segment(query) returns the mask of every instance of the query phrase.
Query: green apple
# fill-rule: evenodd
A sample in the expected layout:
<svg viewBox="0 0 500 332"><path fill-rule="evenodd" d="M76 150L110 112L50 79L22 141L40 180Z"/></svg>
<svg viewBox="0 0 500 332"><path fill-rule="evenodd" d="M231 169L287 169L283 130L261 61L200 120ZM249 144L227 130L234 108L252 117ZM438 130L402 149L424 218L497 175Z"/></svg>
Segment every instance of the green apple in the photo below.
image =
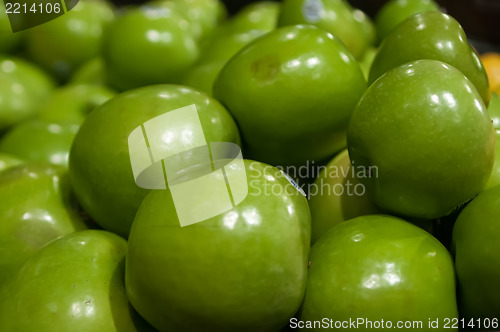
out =
<svg viewBox="0 0 500 332"><path fill-rule="evenodd" d="M350 159L357 167L372 175L359 180L367 186L368 192L378 206L387 211L410 217L432 219L447 215L459 205L469 200L482 191L490 175L494 157L494 131L486 108L473 84L461 72L449 65L435 60L419 60L388 71L368 88L353 113L348 128L347 137Z"/></svg>
<svg viewBox="0 0 500 332"><path fill-rule="evenodd" d="M15 126L0 139L0 152L7 153L20 157L29 161L47 162L55 165L59 165L67 167L69 151L74 138L78 130L78 124L70 123L47 122L42 120L34 119L35 120L26 121Z"/></svg>
<svg viewBox="0 0 500 332"><path fill-rule="evenodd" d="M218 33L213 36L202 49L202 55L199 60L198 64L204 64L216 62L226 62L245 46L254 40L272 30L250 30L242 32L228 33L226 29L221 29Z"/></svg>
<svg viewBox="0 0 500 332"><path fill-rule="evenodd" d="M181 83L207 93L208 95L212 95L212 90L213 84L220 71L231 57L247 44L266 33L268 31L260 30L249 30L248 32L228 34L224 32L213 37L209 44L204 47L202 52L203 56L197 64L186 72L181 81Z"/></svg>
<svg viewBox="0 0 500 332"><path fill-rule="evenodd" d="M353 13L353 9L345 0L331 0L327 1L321 0L284 0L278 21L278 26L283 26L301 24L309 24L314 25L333 34L341 40L356 59L361 58L366 50L374 40L367 33L366 23L362 22L367 16L360 19L359 12Z"/></svg>
<svg viewBox="0 0 500 332"><path fill-rule="evenodd" d="M89 84L79 84L77 85L68 85L60 88L55 91L46 103L44 103L38 111L37 117L48 122L59 122L82 123L86 116L97 107L115 96L115 92L104 86Z"/></svg>
<svg viewBox="0 0 500 332"><path fill-rule="evenodd" d="M47 73L37 66L27 61L20 58L8 56L0 55L0 72L4 73L18 81L29 94L34 103L40 103L50 95L55 87L55 83L52 77L50 77Z"/></svg>
<svg viewBox="0 0 500 332"><path fill-rule="evenodd" d="M77 197L85 210L101 227L127 237L135 214L142 200L149 191L141 188L134 181L128 144L128 138L132 131L145 122L170 111L194 104L197 109L204 133L207 142L228 142L239 143L239 133L236 124L224 107L215 100L197 91L186 87L173 85L158 85L129 91L119 95L99 107L88 115L76 137L70 153L70 175ZM186 129L185 134L173 128L165 127L165 149L179 149L185 146L192 147L200 138L190 134L197 125L189 118L185 122L179 121L178 126Z"/></svg>
<svg viewBox="0 0 500 332"><path fill-rule="evenodd" d="M214 96L226 106L235 118L240 127L246 146L246 157L276 165L296 165L311 161L329 158L345 147L345 130L352 111L366 88L366 82L358 64L339 40L327 32L312 26L290 26L275 30L247 45L230 60L221 71L214 84Z"/></svg>
<svg viewBox="0 0 500 332"><path fill-rule="evenodd" d="M3 54L15 51L19 47L22 42L24 33L20 32L14 33L13 34L8 15L6 14L5 7L0 8L0 53Z"/></svg>
<svg viewBox="0 0 500 332"><path fill-rule="evenodd" d="M105 40L103 48L103 55L108 82L113 87L120 90L125 90L147 85L165 83L177 83L186 70L194 64L198 57L199 49L195 38L189 27L189 23L175 7L169 7L161 5L155 6L149 5L130 9L117 18L110 28Z"/></svg>
<svg viewBox="0 0 500 332"><path fill-rule="evenodd" d="M352 166L349 158L348 151L344 150L333 159L323 168L313 184L310 188L309 194L312 225L311 242L313 243L334 226L342 222L359 216L379 213L379 211L368 197L365 186L358 181L356 174L356 168Z"/></svg>
<svg viewBox="0 0 500 332"><path fill-rule="evenodd" d="M373 47L370 47L365 53L361 60L359 60L359 64L363 72L366 79L370 78L369 77L370 69L375 57L377 53L377 49Z"/></svg>
<svg viewBox="0 0 500 332"><path fill-rule="evenodd" d="M375 20L376 29L379 41L382 41L393 29L410 16L423 12L430 11L439 11L439 5L432 0L391 0L384 5L376 15Z"/></svg>
<svg viewBox="0 0 500 332"><path fill-rule="evenodd" d="M368 15L363 12L363 11L358 9L354 9L353 12L354 19L360 23L366 39L371 48L372 47L376 44L377 38L375 26L373 22Z"/></svg>
<svg viewBox="0 0 500 332"><path fill-rule="evenodd" d="M150 330L130 306L126 296L124 281L124 264L127 242L122 238L109 232L97 230L84 230L67 235L49 244L29 259L9 280L0 290L0 331L38 331L42 332L63 331L85 332L92 331L110 332L115 331L143 331Z"/></svg>
<svg viewBox="0 0 500 332"><path fill-rule="evenodd" d="M493 168L490 176L485 188L491 188L495 186L500 185L500 130L497 130L495 134L495 156Z"/></svg>
<svg viewBox="0 0 500 332"><path fill-rule="evenodd" d="M210 96L212 96L212 92L213 84L218 75L220 71L224 66L226 62L217 61L217 62L201 63L193 67L186 72L182 80L182 84L193 88L205 93Z"/></svg>
<svg viewBox="0 0 500 332"><path fill-rule="evenodd" d="M495 186L500 185L500 97L495 93L491 93L490 103L488 106L488 111L492 120L493 125L495 129L495 159L492 172L490 177L487 183L486 188L490 188Z"/></svg>
<svg viewBox="0 0 500 332"><path fill-rule="evenodd" d="M106 77L104 65L102 58L96 57L86 62L77 69L72 76L69 82L71 84L87 84L102 85L106 85Z"/></svg>
<svg viewBox="0 0 500 332"><path fill-rule="evenodd" d="M70 78L70 75L82 64L98 55L100 51L103 36L106 29L114 17L113 9L109 3L105 1L80 1L71 11L51 21L28 30L27 35L26 47L30 57L36 62L54 74L55 76L64 81Z"/></svg>
<svg viewBox="0 0 500 332"><path fill-rule="evenodd" d="M19 165L25 163L25 160L21 159L18 157L10 154L0 153L0 172Z"/></svg>
<svg viewBox="0 0 500 332"><path fill-rule="evenodd" d="M223 2L219 0L167 0L174 2L190 23L190 26L194 36L199 40L207 37L211 35L219 25L227 16L227 11Z"/></svg>
<svg viewBox="0 0 500 332"><path fill-rule="evenodd" d="M17 58L0 55L0 130L5 129L34 115L40 103L44 102L51 93L55 86L54 81L47 74L37 67L27 61Z"/></svg>
<svg viewBox="0 0 500 332"><path fill-rule="evenodd" d="M432 59L442 61L451 65L459 70L473 83L480 94L485 104L488 105L490 97L488 78L485 70L477 54L469 44L462 28L456 20L450 16L436 11L418 14L413 16L396 27L381 45L371 67L368 83L372 83L385 72L393 68L411 61L422 59Z"/></svg>
<svg viewBox="0 0 500 332"><path fill-rule="evenodd" d="M407 330L449 331L443 327L446 319L458 319L455 289L455 277L452 257L444 246L430 234L410 223L394 217L383 215L371 215L356 218L334 227L315 243L311 250L309 272L305 297L300 320L321 320L326 317L339 322L352 320L359 323L356 328L366 331L375 331L376 322L384 328L397 328L398 321L409 322L420 321L422 325L410 327L406 326ZM439 329L429 329L429 320L439 319ZM451 330L458 331L458 327Z"/></svg>
<svg viewBox="0 0 500 332"><path fill-rule="evenodd" d="M17 80L7 74L0 72L0 131L4 130L15 124L24 120L34 114L36 110L36 106L29 94Z"/></svg>
<svg viewBox="0 0 500 332"><path fill-rule="evenodd" d="M86 228L80 218L71 206L69 181L67 171L61 167L44 164L28 163L28 164L16 166L0 172L0 253L0 285L4 283L26 260L48 243L66 234ZM7 330L0 327L3 332Z"/></svg>
<svg viewBox="0 0 500 332"><path fill-rule="evenodd" d="M180 227L177 209L169 190L155 190L146 196L137 213L130 233L126 267L126 283L127 293L132 304L140 314L156 328L162 331L278 331L300 307L305 288L310 237L310 217L307 201L277 168L258 162L245 160L238 164L232 164L231 172L246 172L247 196L238 204L216 216L188 226ZM221 197L225 194L213 187L199 188L200 193L207 190L215 197ZM192 205L193 209L203 207Z"/></svg>
<svg viewBox="0 0 500 332"><path fill-rule="evenodd" d="M277 22L281 7L281 3L270 1L257 1L246 6L238 12L229 20L224 28L227 32L234 33L240 33L252 30L257 30L270 31L276 28Z"/></svg>
<svg viewBox="0 0 500 332"><path fill-rule="evenodd" d="M455 264L458 278L461 315L466 318L493 318L500 319L500 299L498 295L500 291L500 264L500 243L498 239L500 235L500 185L483 192L467 205L458 218L453 229L453 247L455 254Z"/></svg>
<svg viewBox="0 0 500 332"><path fill-rule="evenodd" d="M496 131L500 131L500 96L493 92L492 91L490 102L488 106L488 111L490 116L493 123L493 125Z"/></svg>

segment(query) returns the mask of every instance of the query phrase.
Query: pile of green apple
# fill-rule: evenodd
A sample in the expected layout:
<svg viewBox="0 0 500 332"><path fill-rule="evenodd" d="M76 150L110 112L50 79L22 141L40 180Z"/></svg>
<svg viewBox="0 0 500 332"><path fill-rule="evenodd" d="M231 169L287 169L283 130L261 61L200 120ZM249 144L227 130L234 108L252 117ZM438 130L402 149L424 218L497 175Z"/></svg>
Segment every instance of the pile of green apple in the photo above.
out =
<svg viewBox="0 0 500 332"><path fill-rule="evenodd" d="M84 0L62 17L13 35L3 8L0 14L0 331L220 331L239 332L283 331L298 328L321 329L323 321L382 320L394 326L401 321L422 321L422 330L498 330L500 326L500 97L490 92L487 73L459 23L431 0L389 0L373 20L344 0L284 0L280 2L254 2L231 17L220 0L155 0L139 5L116 8L105 0ZM229 142L241 146L244 160L237 171L246 173L248 193L244 200L227 211L199 223L181 227L171 191L143 189L136 184L130 160L128 138L131 132L149 119L194 104L207 142ZM197 125L190 117L177 128L162 128L162 148L172 150L197 144L190 129ZM306 169L308 174L284 174L297 169Z"/></svg>

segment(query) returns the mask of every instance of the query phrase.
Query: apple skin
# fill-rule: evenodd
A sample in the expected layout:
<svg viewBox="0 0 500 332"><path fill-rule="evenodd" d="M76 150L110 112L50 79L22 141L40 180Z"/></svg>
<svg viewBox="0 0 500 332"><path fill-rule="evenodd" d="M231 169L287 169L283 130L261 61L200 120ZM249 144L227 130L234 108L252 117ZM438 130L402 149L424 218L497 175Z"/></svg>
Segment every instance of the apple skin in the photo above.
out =
<svg viewBox="0 0 500 332"><path fill-rule="evenodd" d="M345 130L350 116L356 104L366 88L366 83L359 65L339 40L327 32L312 26L290 26L275 30L247 45L230 60L221 71L214 84L213 95L226 106L235 118L242 132L247 157L275 165L290 165L329 158L345 147Z"/></svg>
<svg viewBox="0 0 500 332"><path fill-rule="evenodd" d="M487 183L485 189L494 187L498 185L500 185L500 130L497 130L495 134L495 156L493 168L491 174Z"/></svg>
<svg viewBox="0 0 500 332"><path fill-rule="evenodd" d="M201 56L198 63L203 64L217 62L226 62L245 46L256 39L271 31L271 29L265 30L255 30L255 29L242 32L228 32L227 29L220 29L202 49L202 58Z"/></svg>
<svg viewBox="0 0 500 332"><path fill-rule="evenodd" d="M389 70L405 63L422 59L430 59L442 61L451 65L458 69L473 83L480 94L485 104L488 105L490 97L488 78L485 70L477 54L469 44L466 36L460 24L452 17L443 13L432 11L418 14L409 18L395 28L384 40L380 47L371 67L369 78L369 84L373 83L376 79Z"/></svg>
<svg viewBox="0 0 500 332"><path fill-rule="evenodd" d="M51 96L38 111L37 117L48 122L82 123L87 115L97 107L104 103L116 95L114 91L104 86L88 84L80 84L78 85L68 85L55 90Z"/></svg>
<svg viewBox="0 0 500 332"><path fill-rule="evenodd" d="M307 24L314 25L331 33L338 37L352 54L355 58L360 59L369 46L372 38L367 36L365 23L360 22L359 17L355 17L352 7L346 1L340 0L331 0L327 1L317 0L284 0L278 21L278 27L300 24ZM318 9L309 17L306 9L309 3L312 7L315 3Z"/></svg>
<svg viewBox="0 0 500 332"><path fill-rule="evenodd" d="M246 6L234 15L226 24L223 28L224 29L231 33L240 33L252 30L256 30L271 31L277 27L277 22L281 7L281 3L270 1L257 1Z"/></svg>
<svg viewBox="0 0 500 332"><path fill-rule="evenodd" d="M500 300L498 296L500 292L500 285L498 281L500 277L500 267L498 263L500 259L500 245L498 239L500 235L500 185L483 192L464 208L453 227L453 250L455 254L455 265L458 278L461 315L467 318L500 318Z"/></svg>
<svg viewBox="0 0 500 332"><path fill-rule="evenodd" d="M377 38L376 29L374 23L367 14L366 14L361 10L357 9L353 9L353 13L354 19L360 23L362 30L364 33L366 39L369 46L372 47L376 44Z"/></svg>
<svg viewBox="0 0 500 332"><path fill-rule="evenodd" d="M224 66L226 62L217 61L217 62L202 63L193 67L186 72L182 80L182 84L198 90L205 93L209 96L212 96L213 85L220 71Z"/></svg>
<svg viewBox="0 0 500 332"><path fill-rule="evenodd" d="M75 71L70 80L68 84L74 84L76 85L81 84L106 85L106 77L103 60L99 56L88 61L83 64Z"/></svg>
<svg viewBox="0 0 500 332"><path fill-rule="evenodd" d="M490 102L488 106L488 111L491 119L493 123L493 127L498 131L500 131L500 96L492 91Z"/></svg>
<svg viewBox="0 0 500 332"><path fill-rule="evenodd" d="M223 2L219 0L172 0L177 5L179 9L190 23L191 30L196 39L201 40L210 36L227 16L227 10Z"/></svg>
<svg viewBox="0 0 500 332"><path fill-rule="evenodd" d="M231 57L246 45L252 41L268 32L263 30L251 30L241 33L232 33L228 34L224 31L214 36L202 52L203 56L196 65L187 70L182 79L182 84L195 88L211 96L214 82L220 71Z"/></svg>
<svg viewBox="0 0 500 332"><path fill-rule="evenodd" d="M7 74L19 82L30 95L30 98L33 99L34 103L39 103L44 101L52 92L55 88L56 84L53 78L41 68L27 61L20 58L10 56L0 55L0 72Z"/></svg>
<svg viewBox="0 0 500 332"><path fill-rule="evenodd" d="M104 32L114 17L113 9L109 3L105 1L80 1L71 11L51 21L28 30L26 38L26 47L30 57L37 63L51 72L58 78L63 81L69 79L72 72L84 63L99 54Z"/></svg>
<svg viewBox="0 0 500 332"><path fill-rule="evenodd" d="M138 312L156 328L162 331L277 331L293 316L300 306L305 289L310 238L310 216L306 198L295 189L278 169L259 162L244 160L244 166L247 176L248 196L234 208L219 215L196 224L180 227L175 207L169 190L156 190L147 195L138 211L130 233L126 267L126 286L129 299Z"/></svg>
<svg viewBox="0 0 500 332"><path fill-rule="evenodd" d="M48 243L64 235L86 227L71 205L70 196L71 191L67 172L64 168L41 163L28 163L23 165L16 166L0 172L0 233L0 251L2 255L0 262L0 285L4 283L26 260Z"/></svg>
<svg viewBox="0 0 500 332"><path fill-rule="evenodd" d="M375 24L378 37L378 40L381 41L397 26L406 19L411 16L422 12L431 11L439 11L439 5L435 2L431 0L390 0L380 9L375 18Z"/></svg>
<svg viewBox="0 0 500 332"><path fill-rule="evenodd" d="M198 57L199 48L195 38L189 28L189 24L181 13L172 6L157 5L159 6L144 6L130 9L116 19L110 27L105 39L102 53L105 65L108 83L114 88L122 91L147 85L166 83L178 83L185 71L195 63Z"/></svg>
<svg viewBox="0 0 500 332"><path fill-rule="evenodd" d="M50 122L35 119L21 123L14 127L1 138L0 143L0 152L7 153L23 158L29 161L45 162L66 167L68 164L68 156L70 149L72 143L78 130L78 124Z"/></svg>
<svg viewBox="0 0 500 332"><path fill-rule="evenodd" d="M493 125L495 129L495 159L492 172L490 177L487 183L486 188L491 188L495 186L500 185L500 96L493 92L491 96L490 104L488 106L488 111L492 120Z"/></svg>
<svg viewBox="0 0 500 332"><path fill-rule="evenodd" d="M377 49L373 47L370 47L365 53L365 54L361 60L359 60L359 63L362 70L366 79L370 78L369 77L370 69L374 59L377 53Z"/></svg>
<svg viewBox="0 0 500 332"><path fill-rule="evenodd" d="M157 85L129 91L119 95L99 107L89 114L80 129L71 148L69 166L71 180L77 197L85 210L101 227L127 237L135 214L142 200L149 191L138 187L135 182L131 166L128 145L128 137L133 130L148 120L172 110L195 104L202 124L207 142L227 142L240 143L238 128L228 111L218 102L202 93L186 87L174 85ZM191 143L176 135L171 144Z"/></svg>
<svg viewBox="0 0 500 332"><path fill-rule="evenodd" d="M431 219L447 215L457 207L482 191L491 173L494 156L494 132L490 118L480 96L474 86L461 72L447 64L434 60L419 60L390 70L368 88L352 115L347 132L347 137L350 160L358 167L372 168L372 177L360 179L373 201L383 210L409 217Z"/></svg>
<svg viewBox="0 0 500 332"><path fill-rule="evenodd" d="M50 76L34 65L24 60L14 57L0 55L0 131L18 123L34 115L40 103L44 102L53 90L56 85Z"/></svg>
<svg viewBox="0 0 500 332"><path fill-rule="evenodd" d="M16 156L10 154L0 153L0 172L19 165L25 163L25 160L22 159Z"/></svg>
<svg viewBox="0 0 500 332"><path fill-rule="evenodd" d="M20 269L0 290L0 330L5 331L72 331L76 332L99 331L105 332L120 331L153 331L130 307L126 296L124 282L124 264L127 242L115 234L99 230L85 230L69 234L49 244L29 259Z"/></svg>
<svg viewBox="0 0 500 332"><path fill-rule="evenodd" d="M370 215L356 218L334 227L314 244L311 250L307 288L300 320L320 320L325 317L341 321L360 318L373 321L392 321L394 329L397 321L421 320L425 331L429 319L440 319L439 331L448 331L443 328L443 318L458 318L455 289L455 277L452 257L441 243L430 234L410 223L394 217L385 215ZM377 329L361 328L367 332Z"/></svg>
<svg viewBox="0 0 500 332"><path fill-rule="evenodd" d="M356 177L356 173L349 159L348 150L344 150L328 163L316 179L309 193L309 203L310 207L312 224L311 243L315 242L330 229L336 225L342 222L359 216L380 213L380 211L371 201L368 197L363 186ZM362 188L363 195L356 194L356 192L361 193L361 189L357 188Z"/></svg>

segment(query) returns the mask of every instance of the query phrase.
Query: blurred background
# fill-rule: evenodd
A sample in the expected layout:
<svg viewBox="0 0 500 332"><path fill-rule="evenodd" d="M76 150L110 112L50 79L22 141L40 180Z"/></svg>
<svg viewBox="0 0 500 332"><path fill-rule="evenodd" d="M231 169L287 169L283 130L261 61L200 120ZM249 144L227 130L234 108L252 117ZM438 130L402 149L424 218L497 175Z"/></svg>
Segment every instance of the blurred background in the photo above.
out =
<svg viewBox="0 0 500 332"><path fill-rule="evenodd" d="M441 5L445 12L451 15L457 19L463 27L469 37L473 39L474 46L482 51L496 50L500 50L500 47L490 44L496 44L500 45L500 0L435 0ZM353 6L362 10L373 18L378 9L388 0L348 0ZM246 5L253 2L253 0L223 0L230 13L234 13ZM145 3L147 1L137 0L112 0L117 5Z"/></svg>

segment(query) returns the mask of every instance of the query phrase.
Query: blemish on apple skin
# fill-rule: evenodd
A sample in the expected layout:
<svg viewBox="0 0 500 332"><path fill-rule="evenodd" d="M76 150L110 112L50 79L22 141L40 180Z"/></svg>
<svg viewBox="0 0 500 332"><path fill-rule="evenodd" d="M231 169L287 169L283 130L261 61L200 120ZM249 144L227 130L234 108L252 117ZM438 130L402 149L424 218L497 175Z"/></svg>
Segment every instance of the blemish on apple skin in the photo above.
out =
<svg viewBox="0 0 500 332"><path fill-rule="evenodd" d="M312 266L311 265L311 261L308 262L308 267Z"/></svg>
<svg viewBox="0 0 500 332"><path fill-rule="evenodd" d="M255 61L251 65L251 71L256 78L260 80L267 81L272 80L280 71L281 63L278 57L270 55L267 55Z"/></svg>

